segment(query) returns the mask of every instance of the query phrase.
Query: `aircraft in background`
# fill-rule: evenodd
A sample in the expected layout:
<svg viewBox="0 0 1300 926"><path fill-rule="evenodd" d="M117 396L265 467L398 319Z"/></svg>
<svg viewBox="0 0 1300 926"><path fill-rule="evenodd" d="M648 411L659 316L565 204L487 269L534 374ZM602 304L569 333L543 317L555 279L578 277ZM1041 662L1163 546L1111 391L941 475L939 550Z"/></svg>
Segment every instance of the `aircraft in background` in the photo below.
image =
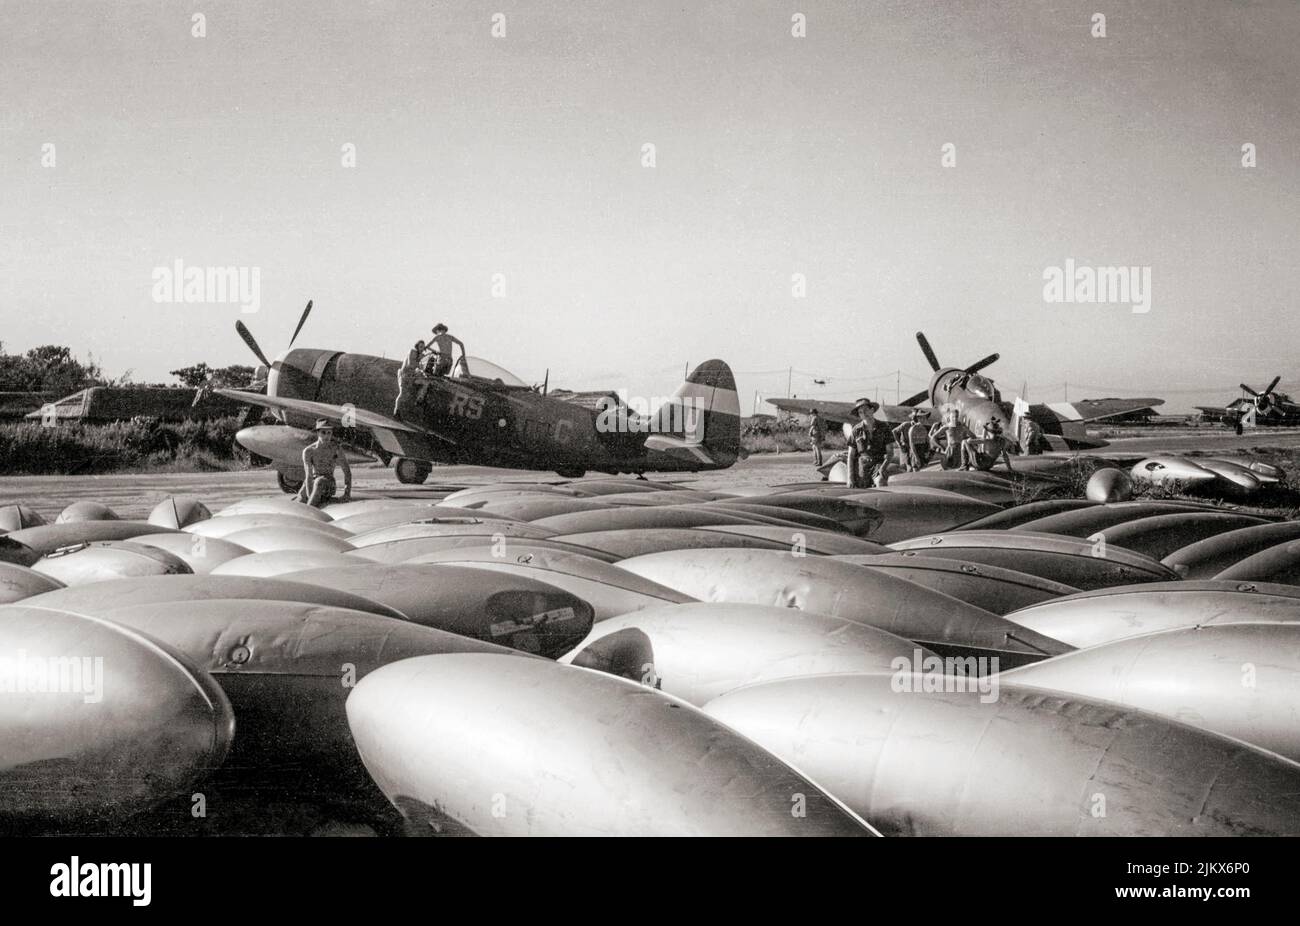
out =
<svg viewBox="0 0 1300 926"><path fill-rule="evenodd" d="M918 331L916 338L933 372L928 388L896 405L882 405L875 418L895 424L908 420L913 409L928 401L933 409L951 408L973 434L980 435L985 421L995 418L1014 442L1022 432L1021 420L1031 420L1041 428L1041 443L1032 450L1039 452L1043 449L1062 450L1092 449L1107 446L1107 442L1086 434L1086 424L1162 405L1165 400L1158 398L1117 399L1112 398L1041 404L1004 402L993 381L979 372L1000 358L996 352L964 368L942 367L924 334ZM778 398L766 400L780 410L808 415L815 413L831 423L851 424L853 403L793 398Z"/></svg>
<svg viewBox="0 0 1300 926"><path fill-rule="evenodd" d="M1300 406L1289 395L1274 391L1281 379L1280 374L1260 393L1242 382L1239 387L1250 396L1241 396L1224 407L1196 406L1202 420L1212 422L1219 422L1236 427L1300 425Z"/></svg>
<svg viewBox="0 0 1300 926"><path fill-rule="evenodd" d="M310 429L318 418L338 425L342 443L371 453L386 465L394 459L398 481L408 484L423 483L437 462L546 471L574 479L589 471L607 473L692 472L730 467L741 455L739 403L732 371L722 360L709 360L696 367L672 396L651 413L635 411L615 392L574 392L527 385L512 374L480 358L468 357L453 375L420 377L396 414L399 361L337 350L292 347L312 307L309 301L287 349L270 361L241 321L236 331L268 370L265 394L225 388L212 390L229 398L268 409L282 423L244 428L235 437L241 446L272 461L282 491L297 492L302 480L301 450L316 438Z"/></svg>

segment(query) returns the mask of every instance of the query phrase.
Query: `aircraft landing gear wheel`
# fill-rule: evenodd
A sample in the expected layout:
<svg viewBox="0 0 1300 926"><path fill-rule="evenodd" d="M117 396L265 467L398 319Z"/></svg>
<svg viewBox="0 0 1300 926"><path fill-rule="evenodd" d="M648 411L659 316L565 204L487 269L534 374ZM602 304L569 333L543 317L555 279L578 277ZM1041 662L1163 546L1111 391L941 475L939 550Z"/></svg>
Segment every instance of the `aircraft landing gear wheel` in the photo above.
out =
<svg viewBox="0 0 1300 926"><path fill-rule="evenodd" d="M290 477L282 470L277 470L277 483L281 491L286 494L294 494L298 493L302 486L303 480L296 480Z"/></svg>
<svg viewBox="0 0 1300 926"><path fill-rule="evenodd" d="M402 457L395 465L395 473L399 482L403 484L423 484L432 471L431 464Z"/></svg>

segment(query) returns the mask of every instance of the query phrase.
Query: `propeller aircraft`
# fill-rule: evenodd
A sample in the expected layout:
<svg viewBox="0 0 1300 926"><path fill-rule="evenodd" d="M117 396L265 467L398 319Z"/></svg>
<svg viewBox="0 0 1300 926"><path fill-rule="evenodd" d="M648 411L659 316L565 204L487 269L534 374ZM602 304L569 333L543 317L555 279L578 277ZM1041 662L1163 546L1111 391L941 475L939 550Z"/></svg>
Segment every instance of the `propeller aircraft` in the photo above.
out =
<svg viewBox="0 0 1300 926"><path fill-rule="evenodd" d="M1031 405L1019 399L1014 403L1005 402L992 380L980 372L1000 358L998 353L991 354L964 368L942 366L924 334L918 331L916 338L932 370L931 380L927 388L895 405L881 405L874 417L895 425L907 421L913 409L926 402L943 415L953 416L976 436L980 435L986 421L997 421L1012 442L1011 452L1025 452L1015 441L1023 432L1022 420L1036 423L1041 431L1041 440L1030 452L1041 452L1044 445L1051 450L1092 449L1107 446L1107 442L1087 435L1085 427L1087 423L1162 405L1164 400L1159 398L1101 399ZM808 415L817 414L827 421L851 425L853 403L791 397L766 400L783 411ZM981 453L978 467L988 469L996 460ZM955 453L942 460L945 467L959 465Z"/></svg>
<svg viewBox="0 0 1300 926"><path fill-rule="evenodd" d="M1257 391L1244 383L1240 384L1241 391L1250 395L1237 398L1224 407L1214 407L1196 406L1203 420L1222 423L1238 427L1300 425L1300 406L1289 395L1275 391L1281 379L1280 374L1262 391Z"/></svg>
<svg viewBox="0 0 1300 926"><path fill-rule="evenodd" d="M226 388L214 389L218 394L269 410L279 423L243 428L235 437L241 446L272 461L282 491L297 492L302 480L301 450L315 439L311 427L318 418L334 422L344 445L371 454L386 465L394 459L397 479L406 484L423 483L437 462L549 471L574 479L589 471L605 473L692 472L730 467L741 456L739 403L732 371L722 360L708 360L692 370L674 394L653 411L634 410L615 391L577 392L549 388L529 385L489 361L467 356L452 374L421 376L399 405L399 361L334 349L293 347L313 305L309 302L286 349L271 360L242 321L236 324L237 333L267 369L265 394Z"/></svg>

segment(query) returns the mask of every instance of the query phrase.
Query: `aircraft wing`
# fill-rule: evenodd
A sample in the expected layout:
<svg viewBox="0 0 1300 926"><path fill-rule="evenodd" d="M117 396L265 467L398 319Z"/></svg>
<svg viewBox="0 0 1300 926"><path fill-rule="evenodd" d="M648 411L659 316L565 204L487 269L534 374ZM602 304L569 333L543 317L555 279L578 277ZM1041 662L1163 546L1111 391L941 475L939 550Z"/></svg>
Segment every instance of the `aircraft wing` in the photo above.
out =
<svg viewBox="0 0 1300 926"><path fill-rule="evenodd" d="M783 411L800 414L810 415L816 412L825 420L831 422L847 422L851 420L851 412L854 403L841 401L822 401L807 399L787 398L766 399L767 403Z"/></svg>
<svg viewBox="0 0 1300 926"><path fill-rule="evenodd" d="M1090 422L1156 407L1164 404L1164 399L1155 398L1116 399L1111 398L1068 402L1040 404L1030 406L1030 417L1036 420L1054 420L1058 422Z"/></svg>
<svg viewBox="0 0 1300 926"><path fill-rule="evenodd" d="M296 413L303 416L325 419L345 427L358 427L377 432L405 433L430 437L454 446L455 441L431 429L372 411L352 406L342 406L308 400L278 397L229 389L220 388L213 391L242 403Z"/></svg>
<svg viewBox="0 0 1300 926"><path fill-rule="evenodd" d="M787 412L810 415L815 411L827 422L840 424L847 423L851 424L857 419L851 414L855 403L844 401L819 401L811 399L785 398L766 399L768 404ZM901 423L908 420L913 408L908 406L882 404L875 415L875 419L895 424Z"/></svg>

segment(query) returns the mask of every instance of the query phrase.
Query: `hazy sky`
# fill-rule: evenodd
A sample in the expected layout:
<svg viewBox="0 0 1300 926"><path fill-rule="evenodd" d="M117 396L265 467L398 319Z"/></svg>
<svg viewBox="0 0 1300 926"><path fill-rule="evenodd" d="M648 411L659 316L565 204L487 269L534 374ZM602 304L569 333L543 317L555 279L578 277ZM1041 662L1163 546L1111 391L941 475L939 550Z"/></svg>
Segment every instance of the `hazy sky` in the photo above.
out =
<svg viewBox="0 0 1300 926"><path fill-rule="evenodd" d="M722 356L735 368L746 412L755 393L784 395L788 366L798 395L894 394L896 368L905 395L922 387L928 369L912 337L923 328L944 362L967 363L996 349L1004 358L989 370L1008 394L1027 381L1034 401L1116 394L1163 394L1172 410L1230 398L1240 380L1261 386L1278 373L1300 393L1300 165L1300 2L1097 0L1082 2L488 2L68 2L0 0L0 340L10 352L53 341L93 354L109 373L162 382L176 365L250 361L232 326L242 317L271 354L284 346L308 297L317 305L299 344L395 356L442 320L477 353L535 381L549 365L552 384L664 395L677 386L684 363ZM151 273L174 262L261 268L261 312L242 316L237 305L154 303ZM1043 271L1070 258L1080 264L1150 266L1151 309L1044 302ZM791 297L791 274L806 274L807 297ZM791 37L793 13L807 15L807 38ZM1242 168L1242 144L1255 144L1259 166ZM1106 38L1091 36L1093 12L1106 13ZM956 167L941 166L943 144L956 145ZM206 16L206 38L192 36L194 13ZM506 298L493 298L493 274L505 275ZM506 37L491 35L496 12L505 14ZM642 166L643 144L655 145L655 167ZM346 144L356 145L356 167L341 164ZM44 144L55 145L55 167L42 166Z"/></svg>

